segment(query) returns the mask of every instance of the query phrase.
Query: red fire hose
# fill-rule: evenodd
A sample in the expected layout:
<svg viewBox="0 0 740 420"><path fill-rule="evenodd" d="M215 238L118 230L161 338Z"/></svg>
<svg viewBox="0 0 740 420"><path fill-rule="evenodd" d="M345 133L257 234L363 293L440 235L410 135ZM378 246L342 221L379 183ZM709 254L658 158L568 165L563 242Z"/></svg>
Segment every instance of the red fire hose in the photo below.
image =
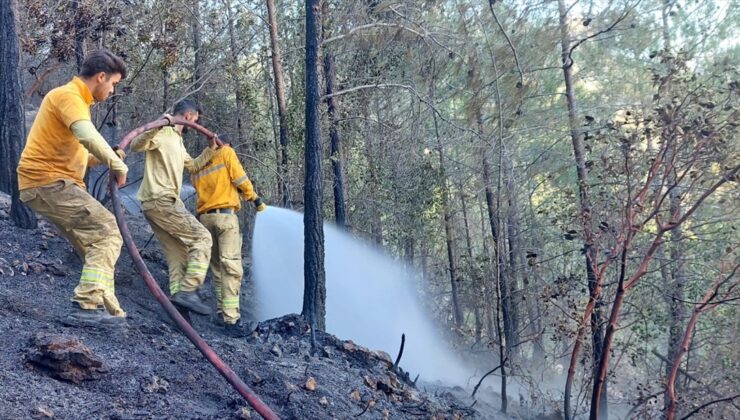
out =
<svg viewBox="0 0 740 420"><path fill-rule="evenodd" d="M143 278L148 288L170 317L187 337L219 372L263 418L271 420L279 418L239 377L213 350L182 316L173 305L158 285L156 281L147 268L134 242L125 220L119 192L114 177L110 177L110 189L114 212L120 230L127 248L138 271ZM161 127L170 124L166 119L160 119L146 124L130 132L123 138L118 146L124 150L135 137L148 130ZM214 133L201 126L178 117L173 117L173 123L190 127L200 132L210 139L216 137ZM216 141L221 145L220 141Z"/></svg>

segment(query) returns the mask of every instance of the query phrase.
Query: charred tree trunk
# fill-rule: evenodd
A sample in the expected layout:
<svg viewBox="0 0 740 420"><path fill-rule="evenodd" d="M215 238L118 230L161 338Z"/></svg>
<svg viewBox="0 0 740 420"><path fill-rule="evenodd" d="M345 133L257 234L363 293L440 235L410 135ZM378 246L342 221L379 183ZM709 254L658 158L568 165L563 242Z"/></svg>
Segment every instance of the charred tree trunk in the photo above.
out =
<svg viewBox="0 0 740 420"><path fill-rule="evenodd" d="M275 11L274 0L267 0L268 20L270 27L270 39L272 54L272 60L273 72L278 111L279 123L280 153L278 190L284 207L290 208L290 202L288 161L288 153L289 137L287 115L287 109L285 93L285 85L283 79L282 56L278 38L278 30Z"/></svg>
<svg viewBox="0 0 740 420"><path fill-rule="evenodd" d="M25 124L23 106L23 94L20 81L19 64L20 59L16 29L16 0L0 0L0 57L0 72L3 76L0 80L0 167L0 190L7 192L11 195L11 218L16 226L27 229L36 228L36 217L19 199L18 182L16 174L16 170L21 151L25 141Z"/></svg>
<svg viewBox="0 0 740 420"><path fill-rule="evenodd" d="M304 222L304 293L302 314L311 324L314 329L325 330L326 298L324 258L324 243L322 203L323 185L321 163L322 152L319 109L320 103L319 80L320 13L320 0L306 0L306 59L305 63L306 85L305 123L306 137L305 153Z"/></svg>
<svg viewBox="0 0 740 420"><path fill-rule="evenodd" d="M594 269L594 253L591 228L591 213L585 156L585 150L578 122L578 114L573 77L573 71L571 55L571 35L568 24L567 11L564 0L558 0L561 40L562 67L563 71L570 132L576 167L584 241L585 259L587 282L589 293L589 304L593 309L591 313L591 325L593 349L593 362L594 384L597 379L597 366L602 357L603 339L605 335L603 313L603 301L600 295L600 290ZM579 331L571 357L568 375L566 381L564 400L564 413L566 420L570 420L572 416L570 402L575 371L575 366L580 350L582 336ZM601 410L599 414L602 420L606 420L608 416L605 387L600 404Z"/></svg>

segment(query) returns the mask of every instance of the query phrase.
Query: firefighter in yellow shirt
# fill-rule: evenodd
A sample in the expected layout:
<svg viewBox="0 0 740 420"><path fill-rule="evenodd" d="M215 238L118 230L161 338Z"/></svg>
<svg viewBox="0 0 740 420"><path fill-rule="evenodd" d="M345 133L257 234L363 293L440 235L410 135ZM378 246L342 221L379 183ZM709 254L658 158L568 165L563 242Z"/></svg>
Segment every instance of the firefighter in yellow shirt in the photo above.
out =
<svg viewBox="0 0 740 420"><path fill-rule="evenodd" d="M123 61L109 51L103 49L90 52L83 61L79 75L66 84L50 91L43 100L30 130L17 170L21 200L36 212L48 218L71 243L84 262L79 282L74 291L75 310L65 319L65 323L82 326L117 327L125 326L125 314L114 293L114 266L120 254L122 240L114 216L87 192L83 179L88 166L104 163L109 168L119 187L125 185L128 168L124 163L122 151L115 152L99 133L91 121L90 107L95 101L102 102L112 94L116 85L126 76L126 67Z"/></svg>
<svg viewBox="0 0 740 420"><path fill-rule="evenodd" d="M242 238L236 213L240 208L241 199L254 202L258 212L266 209L266 205L261 201L232 148L226 145L217 150L207 165L190 176L198 196L197 209L200 222L210 231L213 241L210 264L214 282L214 289L217 301L217 316L224 324L226 334L233 337L242 337L249 333L249 329L240 322L240 293L243 274L242 257ZM222 142L228 140L221 137Z"/></svg>
<svg viewBox="0 0 740 420"><path fill-rule="evenodd" d="M210 260L212 241L210 232L187 210L180 198L184 168L193 173L203 168L212 157L216 148L215 139L211 139L209 146L195 159L191 158L184 147L182 135L183 126L175 125L147 131L133 140L131 144L132 151L145 152L145 168L142 183L138 192L138 198L142 204L143 212L160 244L165 254L168 263L170 300L187 316L187 310L206 315L211 313L211 309L197 292L204 282ZM200 116L200 107L190 100L184 100L174 105L173 114L195 123Z"/></svg>

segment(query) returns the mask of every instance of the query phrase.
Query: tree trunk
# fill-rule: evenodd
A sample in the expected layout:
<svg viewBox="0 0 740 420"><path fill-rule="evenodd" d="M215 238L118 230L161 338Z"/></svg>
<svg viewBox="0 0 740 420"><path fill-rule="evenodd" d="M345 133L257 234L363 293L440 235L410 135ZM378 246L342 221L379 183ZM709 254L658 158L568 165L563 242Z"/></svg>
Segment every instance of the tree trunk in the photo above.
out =
<svg viewBox="0 0 740 420"><path fill-rule="evenodd" d="M326 299L324 257L324 241L322 204L323 186L321 163L322 152L319 109L320 101L318 66L320 39L320 0L306 0L306 63L305 67L306 79L305 128L306 133L305 156L305 176L304 199L305 204L304 223L304 293L302 314L311 324L314 329L325 330Z"/></svg>
<svg viewBox="0 0 740 420"><path fill-rule="evenodd" d="M81 69L85 57L84 44L85 38L86 38L81 17L81 13L79 11L79 0L72 0L71 6L74 16L74 24L75 32L74 36L75 46L75 55L77 70L78 74Z"/></svg>
<svg viewBox="0 0 740 420"><path fill-rule="evenodd" d="M508 295L508 286L505 269L506 265L504 255L501 248L501 239L499 235L498 220L496 213L496 206L493 192L491 186L490 164L484 151L482 162L483 162L483 175L488 215L496 258L496 279L495 286L499 292L498 297L499 305L503 320L503 329L500 327L498 319L498 307L496 313L496 330L499 341L502 382L502 412L506 411L508 398L506 392L506 383L507 379L506 375L505 364L506 358L510 351L511 339L513 335L511 317L510 299Z"/></svg>
<svg viewBox="0 0 740 420"><path fill-rule="evenodd" d="M239 50L237 46L236 32L234 26L235 19L231 4L231 0L225 0L224 6L226 10L228 19L227 24L229 36L229 41L231 60L231 77L235 94L235 108L236 144L241 145L248 142L246 126L249 118L245 116L246 112L244 88L242 86L239 62Z"/></svg>
<svg viewBox="0 0 740 420"><path fill-rule="evenodd" d="M25 124L23 106L23 94L20 81L19 64L19 54L15 15L17 9L15 0L0 0L0 57L0 72L3 76L0 80L0 167L0 190L7 192L11 195L11 218L16 226L27 229L36 228L36 217L19 199L18 183L16 171L21 150L25 142Z"/></svg>
<svg viewBox="0 0 740 420"><path fill-rule="evenodd" d="M327 100L327 104L330 123L330 156L334 178L333 186L334 198L335 220L338 227L346 230L347 222L347 215L345 185L345 179L343 165L344 160L343 153L342 139L339 130L337 104L335 98L330 96ZM327 95L331 95L335 89L335 76L334 59L332 55L327 52L324 58L324 68L326 83L326 91Z"/></svg>
<svg viewBox="0 0 740 420"><path fill-rule="evenodd" d="M484 289L485 305L486 329L488 334L489 340L493 340L496 336L496 332L494 324L493 309L494 307L492 290L495 288L483 281L483 285ZM486 265L482 274L492 272L489 265L490 259L490 253L487 240L486 239L486 228L485 224L486 220L484 207L482 203L479 203L479 207L481 222L481 235L483 239L483 253L486 259Z"/></svg>
<svg viewBox="0 0 740 420"><path fill-rule="evenodd" d="M368 122L365 127L364 139L365 153L365 157L367 161L367 180L366 187L369 192L365 196L364 205L367 219L370 229L369 235L372 242L381 247L383 242L382 233L382 228L380 225L380 214L378 206L380 189L378 171L378 165L376 164L377 144L373 139L381 137L380 128L376 131L373 130L369 123L371 119L369 100L363 99L362 104L363 119ZM375 118L380 118L378 113Z"/></svg>
<svg viewBox="0 0 740 420"><path fill-rule="evenodd" d="M345 230L347 226L346 192L345 189L344 161L342 140L338 121L339 115L337 99L331 95L335 92L336 79L334 58L332 53L327 48L324 52L323 66L326 86L327 106L330 128L330 157L334 179L333 186L334 205L335 215L335 222L338 227ZM328 2L325 0L322 5L323 11L323 34L324 38L328 38L330 34L328 18Z"/></svg>
<svg viewBox="0 0 740 420"><path fill-rule="evenodd" d="M678 226L671 231L670 246L670 258L671 264L669 282L667 286L669 306L668 314L669 318L668 340L667 347L667 359L671 362L666 364L666 377L670 375L674 368L673 361L677 359L680 351L683 335L683 327L688 314L684 301L684 292L686 284L686 277L684 267L683 244L683 228ZM675 187L670 192L670 214L680 214L681 206L681 199ZM670 404L666 396L666 407Z"/></svg>
<svg viewBox="0 0 740 420"><path fill-rule="evenodd" d="M285 92L285 87L283 79L282 58L278 37L278 30L275 11L274 0L266 0L268 12L268 18L270 38L275 89L278 109L280 145L279 177L280 177L278 186L283 206L290 209L290 196L288 178L289 174L288 167L288 152L289 138Z"/></svg>
<svg viewBox="0 0 740 420"><path fill-rule="evenodd" d="M587 174L585 162L585 150L579 128L577 104L575 94L572 71L571 46L571 36L566 7L564 0L558 0L559 12L559 23L561 35L561 50L570 132L575 161L579 192L580 207L583 229L586 270L589 293L589 298L593 304L593 309L591 313L591 325L593 349L593 362L594 384L598 378L596 372L599 361L602 357L602 348L604 335L603 304L594 269L594 254L591 227L591 211L590 207ZM569 374L566 381L564 400L564 414L566 420L570 420L572 416L570 404L574 370L580 348L580 333L571 356ZM608 416L605 386L600 403L601 410L599 414L602 420L606 420Z"/></svg>
<svg viewBox="0 0 740 420"><path fill-rule="evenodd" d="M162 110L163 113L167 112L169 105L169 73L167 69L163 67L161 76L162 76L163 89Z"/></svg>
<svg viewBox="0 0 740 420"><path fill-rule="evenodd" d="M474 335L475 333L475 343L478 344L481 342L482 334L482 317L480 309L481 303L479 299L481 288L481 281L474 256L470 228L467 207L466 195L463 186L460 184L459 193L463 214L463 218L465 231L467 258L468 256L468 265L471 279L471 283L468 292L468 304L472 310L474 316L475 326Z"/></svg>
<svg viewBox="0 0 740 420"><path fill-rule="evenodd" d="M438 127L438 122L435 113L432 113L437 144L440 168L440 176L442 184L443 196L444 228L445 228L449 273L450 277L452 300L452 308L453 318L455 325L458 330L462 327L463 316L460 304L457 281L457 273L452 232L452 218L450 210L450 197L448 182L445 167L444 152ZM434 101L433 85L431 88L430 99ZM433 77L432 83L435 82Z"/></svg>
<svg viewBox="0 0 740 420"><path fill-rule="evenodd" d="M193 71L192 82L194 87L197 88L197 86L200 82L202 77L202 54L201 47L202 49L201 32L201 19L200 0L193 0L192 5L193 16L191 25L192 27L192 37L194 54ZM199 103L201 94L197 90L192 96L196 103Z"/></svg>
<svg viewBox="0 0 740 420"><path fill-rule="evenodd" d="M509 248L508 252L509 260L509 274L508 279L511 313L511 328L512 334L509 340L511 342L510 357L514 362L519 359L520 351L520 314L524 312L519 310L522 291L518 288L517 279L524 276L519 235L519 225L518 204L516 194L517 190L514 181L512 157L502 144L501 153L503 176L507 185L506 189L508 205L508 211L506 216L507 222L507 237Z"/></svg>
<svg viewBox="0 0 740 420"><path fill-rule="evenodd" d="M264 68L262 72L264 79L264 94L268 101L270 126L272 131L274 142L275 166L278 170L276 177L277 182L273 184L275 188L275 192L274 196L281 197L281 190L282 176L279 171L281 163L281 149L279 137L279 126L276 108L276 96L273 92L275 85L271 77L270 66L267 62L267 56L264 57ZM268 43L267 35L265 35L264 43Z"/></svg>
<svg viewBox="0 0 740 420"><path fill-rule="evenodd" d="M683 336L682 330L687 314L687 309L683 302L686 279L683 258L683 228L678 226L671 231L670 246L670 257L671 265L669 270L661 270L668 290L668 312L669 318L667 352L666 377L670 377L674 369L674 360L680 360L681 347ZM670 52L671 46L670 21L669 17L673 3L668 0L663 0L662 17L662 22L664 49ZM670 215L680 214L681 208L681 197L676 187L670 191ZM669 408L673 402L675 408L675 402L671 400L667 391L664 397L664 406ZM671 177L671 181L674 185L677 180L674 172ZM666 418L670 418L670 411L666 409ZM666 271L670 271L670 276L666 276ZM674 386L676 380L669 386ZM687 347L686 352L690 351Z"/></svg>
<svg viewBox="0 0 740 420"><path fill-rule="evenodd" d="M496 271L500 296L504 327L505 358L501 360L502 368L502 390L505 390L505 377L503 368L507 360L515 358L519 340L516 326L518 317L512 301L512 292L516 290L515 281L510 275L512 269L507 269L506 260L506 248L503 236L503 229L493 227L502 225L500 198L502 194L502 185L504 174L505 149L504 144L503 105L498 82L499 74L497 60L492 48L490 53L491 62L494 72L495 105L498 110L498 169L496 199L494 207L493 194L490 187L490 167L487 160L486 151L488 143L482 151L486 192L486 197L489 207L489 218L491 222L492 231L495 230L494 237L494 246L498 263ZM477 108L476 121L479 133L485 139L481 107ZM506 412L507 396L502 391L502 411ZM492 3L488 6L493 7Z"/></svg>

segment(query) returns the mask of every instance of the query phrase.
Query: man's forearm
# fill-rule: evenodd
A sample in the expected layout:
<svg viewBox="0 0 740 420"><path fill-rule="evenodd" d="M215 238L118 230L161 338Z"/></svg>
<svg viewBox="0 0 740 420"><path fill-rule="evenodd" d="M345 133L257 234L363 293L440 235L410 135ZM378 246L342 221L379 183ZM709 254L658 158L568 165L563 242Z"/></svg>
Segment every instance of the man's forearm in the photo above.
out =
<svg viewBox="0 0 740 420"><path fill-rule="evenodd" d="M84 147L100 162L105 164L109 167L111 171L117 175L126 175L128 171L127 167L117 154L115 153L95 127L90 120L81 120L72 124L71 129L73 133Z"/></svg>

